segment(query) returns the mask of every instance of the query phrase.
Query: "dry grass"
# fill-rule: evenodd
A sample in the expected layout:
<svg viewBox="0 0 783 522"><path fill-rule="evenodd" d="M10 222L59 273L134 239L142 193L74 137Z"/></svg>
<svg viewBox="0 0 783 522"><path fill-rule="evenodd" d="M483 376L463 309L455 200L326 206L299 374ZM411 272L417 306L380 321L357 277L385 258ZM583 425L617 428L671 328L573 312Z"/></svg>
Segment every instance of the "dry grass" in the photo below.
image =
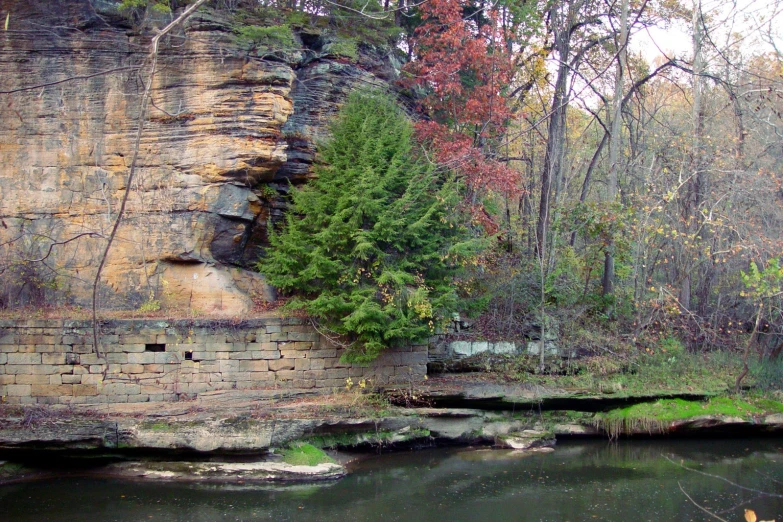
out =
<svg viewBox="0 0 783 522"><path fill-rule="evenodd" d="M248 312L243 313L241 317L228 314L210 313L195 313L191 310L184 308L165 308L156 311L142 312L136 309L132 310L101 310L97 313L100 320L145 319L173 320L194 319L236 319L237 321L251 319L281 317L286 315L281 313L277 307L255 307ZM90 309L76 306L54 306L52 307L20 307L0 309L0 320L51 319L90 320L92 316Z"/></svg>

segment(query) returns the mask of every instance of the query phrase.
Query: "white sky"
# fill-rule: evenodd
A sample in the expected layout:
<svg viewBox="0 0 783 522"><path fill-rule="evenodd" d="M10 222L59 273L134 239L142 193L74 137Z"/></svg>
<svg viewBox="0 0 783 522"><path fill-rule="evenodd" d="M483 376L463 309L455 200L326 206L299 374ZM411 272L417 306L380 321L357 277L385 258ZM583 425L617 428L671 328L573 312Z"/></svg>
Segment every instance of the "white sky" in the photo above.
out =
<svg viewBox="0 0 783 522"><path fill-rule="evenodd" d="M771 32L779 49L783 50L783 0L702 0L702 10L707 18L707 24L717 45L725 44L730 33L740 36L742 43L740 48L743 53L772 51L772 46L761 39L761 32ZM692 46L689 21L672 23L667 29L654 27L631 36L631 50L640 53L651 63L664 52L668 56L688 58L692 55Z"/></svg>
<svg viewBox="0 0 783 522"><path fill-rule="evenodd" d="M631 36L631 42L630 47L632 52L641 52L648 62L652 63L657 57L661 57L664 54L670 57L676 56L685 58L689 58L692 53L692 46L691 37L683 27L674 26L667 29L663 29L658 27L653 27L635 34Z"/></svg>

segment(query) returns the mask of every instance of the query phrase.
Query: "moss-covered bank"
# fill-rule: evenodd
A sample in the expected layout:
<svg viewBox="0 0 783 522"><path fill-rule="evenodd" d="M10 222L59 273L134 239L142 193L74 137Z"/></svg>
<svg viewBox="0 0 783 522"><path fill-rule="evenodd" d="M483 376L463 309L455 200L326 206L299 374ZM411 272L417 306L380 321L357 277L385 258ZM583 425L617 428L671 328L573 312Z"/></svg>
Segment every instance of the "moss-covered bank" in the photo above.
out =
<svg viewBox="0 0 783 522"><path fill-rule="evenodd" d="M601 429L612 439L618 436L643 433L656 434L673 432L695 421L711 421L707 427L713 428L720 425L764 424L767 418L775 419L778 415L783 414L783 403L768 398L723 396L703 401L691 401L680 399L665 399L637 404L623 408L619 408L595 415L592 424Z"/></svg>

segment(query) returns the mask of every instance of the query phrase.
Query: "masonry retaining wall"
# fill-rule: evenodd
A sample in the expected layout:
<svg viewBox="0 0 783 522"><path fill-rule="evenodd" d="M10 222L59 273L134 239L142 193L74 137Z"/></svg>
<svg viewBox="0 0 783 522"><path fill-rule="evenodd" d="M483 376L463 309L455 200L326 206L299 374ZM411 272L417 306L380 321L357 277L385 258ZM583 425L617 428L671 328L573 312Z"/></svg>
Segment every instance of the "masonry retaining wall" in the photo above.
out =
<svg viewBox="0 0 783 522"><path fill-rule="evenodd" d="M400 384L420 381L426 375L427 345L422 345L386 351L372 365L364 367L339 362L343 350L318 333L312 326L297 318L264 318L237 322L209 320L119 320L102 322L100 330L101 357L94 353L91 322L82 320L40 320L0 321L0 402L12 404L89 404L93 403L167 401L189 398L208 391L231 389L290 388L326 391L344 388L349 377L355 382L366 378L373 384Z"/></svg>

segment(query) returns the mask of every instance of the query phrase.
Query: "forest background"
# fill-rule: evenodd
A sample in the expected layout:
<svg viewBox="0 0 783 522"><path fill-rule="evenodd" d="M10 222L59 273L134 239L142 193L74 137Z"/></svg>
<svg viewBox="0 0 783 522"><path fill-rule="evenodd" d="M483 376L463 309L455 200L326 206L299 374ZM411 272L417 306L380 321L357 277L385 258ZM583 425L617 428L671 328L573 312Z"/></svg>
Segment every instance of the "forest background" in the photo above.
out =
<svg viewBox="0 0 783 522"><path fill-rule="evenodd" d="M781 244L783 132L783 74L779 27L781 4L774 2L741 6L712 2L556 0L547 2L430 0L422 2L336 4L326 1L264 2L255 12L288 13L275 19L280 29L303 24L329 24L338 32L351 34L355 42L394 45L409 55L401 82L401 97L415 115L416 138L432 153L431 161L445 171L456 172L464 184L463 208L470 212L474 232L492 237L493 246L467 261L458 285L480 315L477 326L483 338L515 337L532 327L556 329L565 343L589 350L614 352L630 345L651 354L665 341L675 340L692 352L743 349L753 344L762 360L777 360L783 347ZM688 29L691 45L670 54L660 47L651 54L651 32L673 27Z"/></svg>
<svg viewBox="0 0 783 522"><path fill-rule="evenodd" d="M461 206L473 235L488 238L490 247L467 259L456 282L465 312L478 315L473 334L489 340L527 335L531 328L556 331L560 343L594 354L634 351L653 355L673 343L692 353L756 351L760 362L778 361L783 345L783 269L780 265L783 200L783 56L780 45L780 1L740 4L674 0L427 1L221 0L216 7L232 11L242 23L239 35L259 45L279 49L295 45L294 32L316 31L338 35L334 53L352 60L367 45L408 55L396 93L414 120L414 136L434 167L459 179L463 185ZM688 30L690 48L649 58L649 32L674 27ZM123 0L122 9L140 25L150 11L175 13L187 1Z"/></svg>

